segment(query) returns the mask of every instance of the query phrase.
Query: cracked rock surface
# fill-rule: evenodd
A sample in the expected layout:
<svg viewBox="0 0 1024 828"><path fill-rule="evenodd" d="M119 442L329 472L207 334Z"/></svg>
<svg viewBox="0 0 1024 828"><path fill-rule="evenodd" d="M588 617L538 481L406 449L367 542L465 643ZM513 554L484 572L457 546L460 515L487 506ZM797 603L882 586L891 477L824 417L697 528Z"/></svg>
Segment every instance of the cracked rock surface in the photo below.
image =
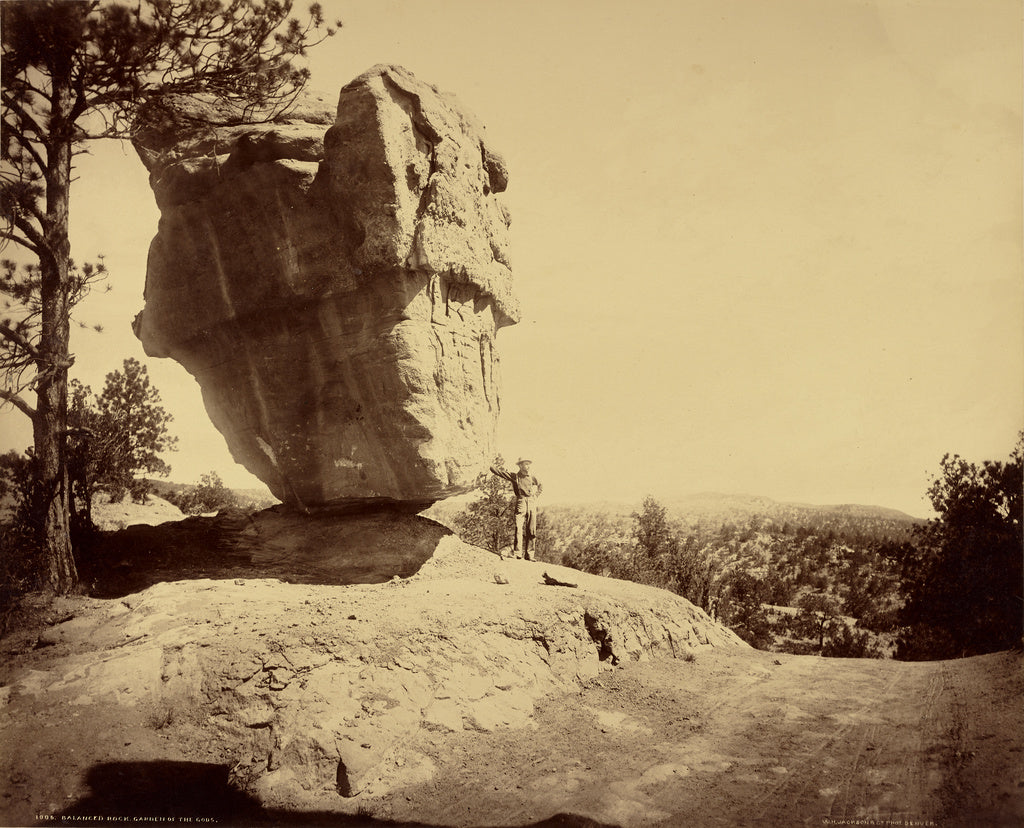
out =
<svg viewBox="0 0 1024 828"><path fill-rule="evenodd" d="M433 551L409 578L346 584L288 583L265 576L270 558L303 563L308 578L354 571L338 562L348 538L404 547L419 520L373 517L352 534L309 530L318 541L334 538L329 555L275 512L258 557L247 546L214 581L179 568L178 578L102 599L71 596L41 607L39 619L0 640L0 825L159 821L229 825L460 826L619 826L623 828L871 822L891 824L1018 825L1024 817L1020 770L1024 673L1020 651L945 662L919 663L780 655L752 650L685 601L669 593L534 562L502 561L439 530L428 539ZM142 550L132 565L141 567L153 541L130 531ZM206 525L184 521L180 542ZM577 587L547 585L543 573Z"/></svg>
<svg viewBox="0 0 1024 828"><path fill-rule="evenodd" d="M4 690L10 703L34 699L84 709L100 703L143 709L162 721L186 723L196 738L231 746L234 784L268 806L328 810L355 796L381 796L397 787L430 780L434 770L428 743L452 733L532 729L536 701L549 694L568 690L618 664L685 657L712 648L747 650L747 645L687 601L664 591L588 575L548 564L502 560L446 534L416 575L383 583L330 586L285 583L271 578L163 582L117 600L78 599L69 605L69 619L46 629L34 646L51 657L44 669L28 668L10 677ZM542 571L579 583L575 588L546 586Z"/></svg>

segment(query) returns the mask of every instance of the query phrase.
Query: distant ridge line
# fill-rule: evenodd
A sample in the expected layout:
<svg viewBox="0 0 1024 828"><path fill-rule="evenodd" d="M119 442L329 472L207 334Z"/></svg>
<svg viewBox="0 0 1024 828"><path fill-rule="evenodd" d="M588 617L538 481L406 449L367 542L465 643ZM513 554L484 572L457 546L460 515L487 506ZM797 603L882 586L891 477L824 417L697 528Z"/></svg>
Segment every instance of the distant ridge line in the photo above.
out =
<svg viewBox="0 0 1024 828"><path fill-rule="evenodd" d="M754 502L783 507L808 509L818 511L830 511L872 514L885 514L895 517L899 516L912 520L922 520L901 510L875 504L842 503L838 504L817 504L800 501L793 501L777 500L766 496L722 493L710 491L686 495L671 499L671 502L680 503L705 499L714 499L727 501Z"/></svg>
<svg viewBox="0 0 1024 828"><path fill-rule="evenodd" d="M850 503L830 504L818 504L796 501L784 501L761 495L704 491L684 495L668 496L650 495L672 512L710 512L726 514L740 512L769 514L774 511L790 510L924 523L928 518L917 517L898 509L879 505ZM547 505L551 508L584 508L608 510L637 510L643 501L583 500L567 502L553 502Z"/></svg>

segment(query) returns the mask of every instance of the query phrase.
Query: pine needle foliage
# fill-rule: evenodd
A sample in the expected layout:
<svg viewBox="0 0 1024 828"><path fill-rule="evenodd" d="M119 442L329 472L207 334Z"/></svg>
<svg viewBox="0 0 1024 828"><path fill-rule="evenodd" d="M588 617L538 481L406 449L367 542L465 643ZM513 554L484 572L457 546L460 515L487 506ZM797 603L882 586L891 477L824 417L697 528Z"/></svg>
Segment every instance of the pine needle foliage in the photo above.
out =
<svg viewBox="0 0 1024 828"><path fill-rule="evenodd" d="M73 309L102 272L102 263L75 268L70 248L72 160L94 139L128 139L182 96L210 96L236 112L238 122L268 120L288 107L308 81L309 72L302 60L307 50L335 32L325 24L322 8L314 3L303 20L292 17L289 0L7 0L0 4L0 249L15 249L1 269L0 288L10 304L0 323L0 399L32 419L34 437L32 511L33 532L46 553L48 585L59 594L69 591L77 581L70 531L68 467L68 370L75 362L70 347ZM13 263L28 258L28 268Z"/></svg>

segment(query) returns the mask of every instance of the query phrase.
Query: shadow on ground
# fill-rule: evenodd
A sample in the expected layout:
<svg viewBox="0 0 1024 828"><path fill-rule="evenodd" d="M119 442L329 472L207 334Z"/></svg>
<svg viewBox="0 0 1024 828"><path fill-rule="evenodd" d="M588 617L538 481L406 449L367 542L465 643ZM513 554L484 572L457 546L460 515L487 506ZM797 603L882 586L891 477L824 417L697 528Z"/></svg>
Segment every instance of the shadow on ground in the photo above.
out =
<svg viewBox="0 0 1024 828"><path fill-rule="evenodd" d="M348 815L324 812L292 812L262 808L256 800L229 785L229 766L213 764L165 761L148 762L113 762L97 764L86 774L91 794L37 825L59 824L68 826L89 825L99 822L135 822L209 824L226 826L341 826L345 828L386 828L444 828L419 822L399 822L360 815ZM610 825L572 814L559 814L521 828L616 828Z"/></svg>
<svg viewBox="0 0 1024 828"><path fill-rule="evenodd" d="M436 522L401 509L384 507L357 513L326 511L301 513L280 505L254 514L228 510L212 517L192 517L155 526L135 525L116 532L98 532L87 543L79 562L80 579L94 598L119 598L161 582L205 578L275 578L292 583L341 585L379 583L415 574L451 531Z"/></svg>

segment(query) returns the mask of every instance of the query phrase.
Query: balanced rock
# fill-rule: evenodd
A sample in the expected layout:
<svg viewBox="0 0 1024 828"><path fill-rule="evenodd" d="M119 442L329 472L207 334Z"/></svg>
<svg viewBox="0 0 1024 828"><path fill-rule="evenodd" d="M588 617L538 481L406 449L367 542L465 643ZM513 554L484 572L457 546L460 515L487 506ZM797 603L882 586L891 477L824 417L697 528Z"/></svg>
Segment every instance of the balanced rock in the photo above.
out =
<svg viewBox="0 0 1024 828"><path fill-rule="evenodd" d="M450 97L397 66L377 66L342 88L335 113L322 98L307 97L285 115L257 125L201 100L185 99L149 118L134 141L147 168L162 218L149 252L144 308L134 325L148 355L177 359L198 381L209 417L224 436L235 459L266 483L283 502L308 506L392 501L422 504L469 490L491 456L499 403L496 331L518 320L508 255L508 213L498 198L509 178L503 161L485 142L482 127Z"/></svg>

